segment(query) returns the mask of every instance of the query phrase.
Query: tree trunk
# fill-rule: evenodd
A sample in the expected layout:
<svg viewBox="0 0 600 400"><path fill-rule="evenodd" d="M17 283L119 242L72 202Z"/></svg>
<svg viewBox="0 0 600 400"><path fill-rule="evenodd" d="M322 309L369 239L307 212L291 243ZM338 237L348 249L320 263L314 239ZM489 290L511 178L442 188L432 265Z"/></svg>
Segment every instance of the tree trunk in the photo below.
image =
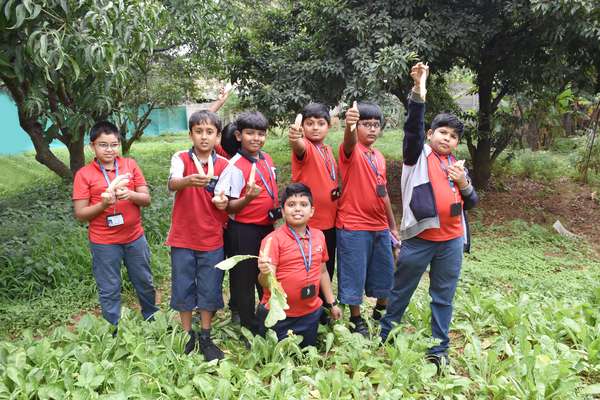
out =
<svg viewBox="0 0 600 400"><path fill-rule="evenodd" d="M80 129L79 135L76 140L71 137L71 141L67 145L69 153L70 161L70 169L73 177L77 171L85 165L84 141L85 133L85 129Z"/></svg>
<svg viewBox="0 0 600 400"><path fill-rule="evenodd" d="M475 150L475 157L473 161L474 169L472 175L473 185L478 189L485 189L487 186L491 177L491 169L492 165L491 152L491 143L489 139L480 139Z"/></svg>
<svg viewBox="0 0 600 400"><path fill-rule="evenodd" d="M474 169L473 174L473 184L478 189L485 189L488 185L491 174L492 161L491 154L492 149L491 132L492 100L493 73L489 69L484 67L478 72L479 100L478 123L478 137L473 164Z"/></svg>
<svg viewBox="0 0 600 400"><path fill-rule="evenodd" d="M59 159L51 152L49 145L46 141L44 135L44 131L40 123L36 119L25 118L23 113L19 110L20 125L30 137L36 152L35 159L64 179L69 180L73 180L73 172Z"/></svg>

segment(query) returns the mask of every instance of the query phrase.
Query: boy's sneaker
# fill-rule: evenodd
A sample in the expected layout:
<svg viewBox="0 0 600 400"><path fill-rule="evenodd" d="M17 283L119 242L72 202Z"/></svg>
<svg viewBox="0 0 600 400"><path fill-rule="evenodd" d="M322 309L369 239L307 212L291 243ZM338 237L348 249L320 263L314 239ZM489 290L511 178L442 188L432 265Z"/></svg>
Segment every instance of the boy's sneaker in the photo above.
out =
<svg viewBox="0 0 600 400"><path fill-rule="evenodd" d="M449 365L450 362L448 354L445 352L441 353L427 354L426 356L426 360L432 363L436 366L437 370L437 374L439 375L444 368Z"/></svg>
<svg viewBox="0 0 600 400"><path fill-rule="evenodd" d="M373 312L372 316L373 320L378 321L380 321L386 309L386 307L387 306L383 305L376 304L374 308L373 307Z"/></svg>
<svg viewBox="0 0 600 400"><path fill-rule="evenodd" d="M202 336L202 334L199 338L200 349L206 361L211 361L216 359L219 360L223 359L225 355L224 355L223 351L218 348L213 342L210 336Z"/></svg>
<svg viewBox="0 0 600 400"><path fill-rule="evenodd" d="M361 334L364 338L369 338L369 332L368 327L366 323L362 317L352 317L351 316L350 321L353 326L351 326L350 331L353 333L357 333Z"/></svg>
<svg viewBox="0 0 600 400"><path fill-rule="evenodd" d="M184 348L184 352L186 355L191 353L191 352L195 350L196 346L196 333L192 330L188 332L189 338L188 342L186 343Z"/></svg>

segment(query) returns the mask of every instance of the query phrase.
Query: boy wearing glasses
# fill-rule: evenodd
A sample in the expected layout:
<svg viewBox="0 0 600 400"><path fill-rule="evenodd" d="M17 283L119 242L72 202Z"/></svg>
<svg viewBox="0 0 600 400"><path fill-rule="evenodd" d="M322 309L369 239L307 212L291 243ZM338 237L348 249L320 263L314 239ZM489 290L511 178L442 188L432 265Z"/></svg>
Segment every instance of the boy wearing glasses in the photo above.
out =
<svg viewBox="0 0 600 400"><path fill-rule="evenodd" d="M141 170L133 159L120 157L119 150L121 145L119 129L111 122L101 121L93 126L90 132L90 146L95 155L94 160L77 172L74 179L72 196L75 217L80 221L89 223L88 230L92 260L93 275L96 280L103 317L116 327L120 318L121 308L120 298L121 286L120 266L124 263L139 300L143 316L147 321L158 309L155 304L155 292L150 264L150 251L142 228L140 207L148 206L151 200L147 185Z"/></svg>
<svg viewBox="0 0 600 400"><path fill-rule="evenodd" d="M338 258L338 295L340 303L349 305L352 330L368 338L369 332L360 310L364 291L367 296L379 298L376 310L385 309L385 303L392 286L393 272L393 256L390 241L390 235L398 239L396 225L387 191L386 163L382 154L372 146L379 136L383 119L381 109L376 104L368 103L356 104L346 112L346 125L343 142L339 150L339 167L342 180L342 194L339 201L336 223Z"/></svg>

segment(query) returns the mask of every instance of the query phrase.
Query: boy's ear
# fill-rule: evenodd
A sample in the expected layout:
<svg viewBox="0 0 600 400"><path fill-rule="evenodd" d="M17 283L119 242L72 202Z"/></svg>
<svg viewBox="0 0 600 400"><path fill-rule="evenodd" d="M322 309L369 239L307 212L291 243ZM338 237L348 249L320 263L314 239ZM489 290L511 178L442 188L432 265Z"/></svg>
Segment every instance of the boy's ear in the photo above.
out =
<svg viewBox="0 0 600 400"><path fill-rule="evenodd" d="M315 211L315 207L313 206L311 206L310 217L311 219L313 216Z"/></svg>
<svg viewBox="0 0 600 400"><path fill-rule="evenodd" d="M428 140L431 140L431 138L433 134L433 130L431 129L429 129L426 134Z"/></svg>
<svg viewBox="0 0 600 400"><path fill-rule="evenodd" d="M241 142L242 135L240 131L238 130L237 129L234 133L235 137L238 142Z"/></svg>

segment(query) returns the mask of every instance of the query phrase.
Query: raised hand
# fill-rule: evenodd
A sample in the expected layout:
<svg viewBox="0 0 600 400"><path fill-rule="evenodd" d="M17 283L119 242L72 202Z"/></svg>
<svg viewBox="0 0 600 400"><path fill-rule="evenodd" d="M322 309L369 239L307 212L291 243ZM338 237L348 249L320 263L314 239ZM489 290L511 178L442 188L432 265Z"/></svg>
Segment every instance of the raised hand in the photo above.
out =
<svg viewBox="0 0 600 400"><path fill-rule="evenodd" d="M419 62L412 67L410 74L413 80L414 85L413 87L413 91L419 94L424 98L426 93L426 82L429 72L429 68L425 63Z"/></svg>
<svg viewBox="0 0 600 400"><path fill-rule="evenodd" d="M353 105L350 109L347 110L346 115L346 121L345 119L346 126L349 126L352 132L356 129L356 125L360 117L360 115L356 100L355 102L354 100Z"/></svg>

